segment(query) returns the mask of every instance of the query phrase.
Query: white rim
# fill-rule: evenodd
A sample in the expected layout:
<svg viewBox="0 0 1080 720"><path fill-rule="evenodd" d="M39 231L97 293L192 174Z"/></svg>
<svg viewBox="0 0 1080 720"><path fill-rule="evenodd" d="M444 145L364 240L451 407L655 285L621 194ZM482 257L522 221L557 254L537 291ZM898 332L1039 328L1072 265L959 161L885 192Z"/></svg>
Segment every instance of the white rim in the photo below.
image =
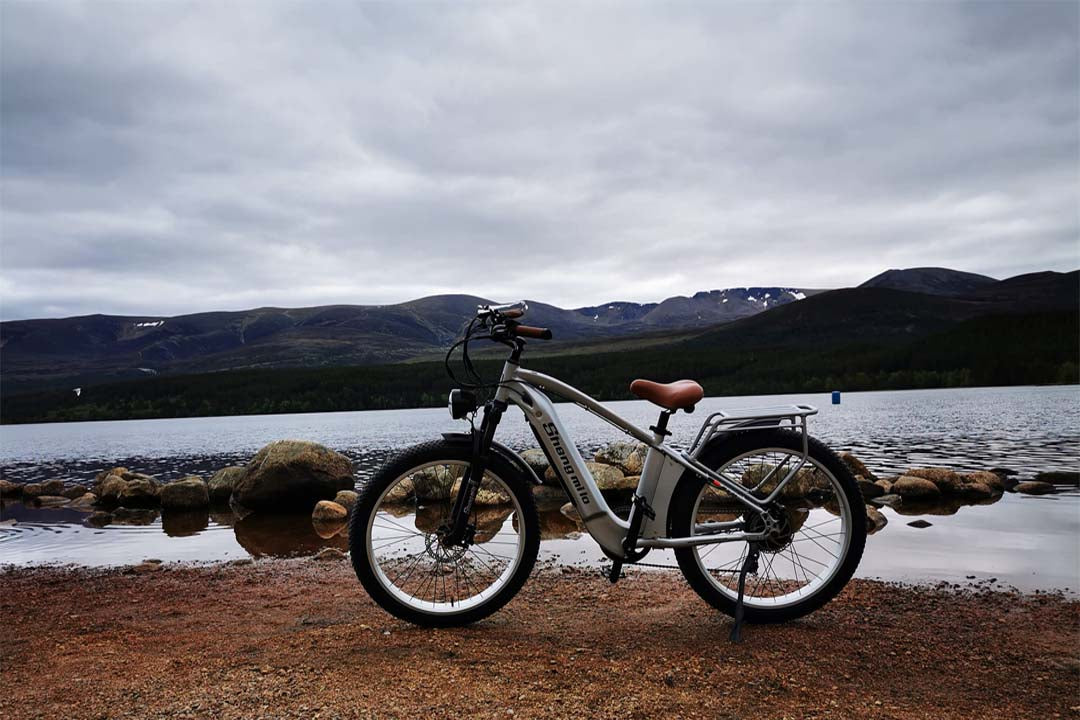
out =
<svg viewBox="0 0 1080 720"><path fill-rule="evenodd" d="M424 505L413 500L398 507L412 507L412 528L406 516L397 516L383 510L385 496L404 479L427 468L438 466L468 466L468 461L442 460L418 465L397 477L381 494L368 520L365 541L369 562L381 586L399 602L419 612L435 615L451 615L460 614L487 602L507 585L519 567L524 553L527 531L524 523L516 520L523 517L522 507L503 479L488 470L484 476L484 488L493 484L510 498L510 504L491 507L509 510L486 540L470 545L457 560L439 559L428 549L433 535L415 527L418 510L442 503L447 515L453 499ZM400 586L410 580L420 580L416 590L431 590L431 600L411 594ZM405 551L395 559L392 568L376 554L392 548ZM474 517L486 509L474 506Z"/></svg>
<svg viewBox="0 0 1080 720"><path fill-rule="evenodd" d="M804 468L811 467L828 480L839 511L839 516L820 506L806 509L806 515L787 545L772 552L763 551L759 557L759 572L754 575L746 575L744 602L747 607L776 609L790 606L810 598L833 579L842 565L850 546L853 513L845 493L836 477L820 463L808 456ZM737 598L738 572L749 548L746 542L729 542L694 547L694 556L698 566L713 587L733 601ZM794 465L802 453L786 448L759 448L740 455L727 462L720 471L730 476L740 477L743 471L731 469L748 458L756 456L787 456ZM711 485L705 485L695 501L692 516L692 524L696 525L702 500ZM759 595L759 591L776 594ZM765 462L774 466L780 462Z"/></svg>

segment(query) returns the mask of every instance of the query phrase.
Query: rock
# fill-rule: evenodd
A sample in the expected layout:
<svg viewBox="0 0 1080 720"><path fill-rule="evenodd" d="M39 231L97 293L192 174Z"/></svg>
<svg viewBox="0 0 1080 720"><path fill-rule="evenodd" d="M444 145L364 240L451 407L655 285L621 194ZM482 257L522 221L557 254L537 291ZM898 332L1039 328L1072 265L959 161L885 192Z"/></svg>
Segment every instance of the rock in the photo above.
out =
<svg viewBox="0 0 1080 720"><path fill-rule="evenodd" d="M908 526L919 529L924 529L932 526L932 523L922 519L918 519L907 523Z"/></svg>
<svg viewBox="0 0 1080 720"><path fill-rule="evenodd" d="M812 488L828 488L828 481L817 469L810 467L803 467L796 474L784 487L781 493L780 498L791 499L805 497ZM768 463L758 463L751 466L744 471L741 477L741 481L744 487L753 488L772 473L776 466ZM784 479L789 471L786 465L775 473L757 492L759 496L763 497L773 492L780 481Z"/></svg>
<svg viewBox="0 0 1080 720"><path fill-rule="evenodd" d="M7 497L17 497L23 495L23 486L19 484L6 480L0 480L0 496Z"/></svg>
<svg viewBox="0 0 1080 720"><path fill-rule="evenodd" d="M433 501L448 499L451 495L451 491L463 468L459 466L449 467L445 465L437 465L420 470L401 482L409 482L414 496L420 500Z"/></svg>
<svg viewBox="0 0 1080 720"><path fill-rule="evenodd" d="M41 483L30 483L22 486L22 494L25 499L33 499L43 494L43 488Z"/></svg>
<svg viewBox="0 0 1080 720"><path fill-rule="evenodd" d="M236 482L244 473L246 469L242 466L229 466L217 471L210 480L207 487L210 502L216 504L227 504L231 497Z"/></svg>
<svg viewBox="0 0 1080 720"><path fill-rule="evenodd" d="M388 490L386 494L383 498L383 503L404 503L412 499L415 494L413 483L411 478L403 478Z"/></svg>
<svg viewBox="0 0 1080 720"><path fill-rule="evenodd" d="M346 560L348 556L339 549L330 547L320 550L313 558L318 561L337 561Z"/></svg>
<svg viewBox="0 0 1080 720"><path fill-rule="evenodd" d="M351 510L358 498L358 494L352 490L343 490L338 492L333 501L347 510Z"/></svg>
<svg viewBox="0 0 1080 720"><path fill-rule="evenodd" d="M893 481L885 479L880 479L873 483L883 490L883 494L892 494Z"/></svg>
<svg viewBox="0 0 1080 720"><path fill-rule="evenodd" d="M94 527L99 528L104 527L112 522L113 518L112 514L108 512L96 511L90 515L84 520L84 524L90 527Z"/></svg>
<svg viewBox="0 0 1080 720"><path fill-rule="evenodd" d="M81 496L72 500L70 506L73 507L78 507L82 508L94 506L97 502L98 498L95 494L88 492Z"/></svg>
<svg viewBox="0 0 1080 720"><path fill-rule="evenodd" d="M41 484L42 488L41 495L58 496L63 496L65 489L65 485L63 481L58 479L52 479Z"/></svg>
<svg viewBox="0 0 1080 720"><path fill-rule="evenodd" d="M521 459L536 473L537 477L543 480L546 472L549 466L549 463L546 456L542 450L538 448L533 448L523 451L520 455Z"/></svg>
<svg viewBox="0 0 1080 720"><path fill-rule="evenodd" d="M909 477L920 478L931 481L937 488L940 494L959 494L963 484L963 479L958 473L946 468L933 467L929 468L916 468L905 471L904 476Z"/></svg>
<svg viewBox="0 0 1080 720"><path fill-rule="evenodd" d="M893 485L893 492L905 500L909 499L924 500L938 497L941 493L937 485L929 479L917 476L903 475Z"/></svg>
<svg viewBox="0 0 1080 720"><path fill-rule="evenodd" d="M978 471L961 475L963 483L960 494L969 494L972 492L966 487L975 484L980 484L985 486L991 490L993 494L1002 494L1005 490L1005 482L1002 477L992 472L986 471Z"/></svg>
<svg viewBox="0 0 1080 720"><path fill-rule="evenodd" d="M154 509L136 509L121 507L114 510L112 514L112 523L120 525L143 526L152 524L158 518L159 514L158 510Z"/></svg>
<svg viewBox="0 0 1080 720"><path fill-rule="evenodd" d="M162 565L160 561L152 561L148 560L136 565L131 566L124 571L128 574L145 574L155 572L162 570Z"/></svg>
<svg viewBox="0 0 1080 720"><path fill-rule="evenodd" d="M120 504L125 507L152 507L158 505L160 501L160 485L153 479L148 476L144 476L125 481L125 486L118 499Z"/></svg>
<svg viewBox="0 0 1080 720"><path fill-rule="evenodd" d="M245 472L235 482L231 500L250 510L294 510L311 508L320 500L330 500L341 490L354 488L353 468L351 461L343 455L316 443L296 440L281 440L269 444L260 450L245 468Z"/></svg>
<svg viewBox="0 0 1080 720"><path fill-rule="evenodd" d="M594 457L594 462L616 467L627 475L636 475L640 476L643 466L648 447L642 443L622 442L616 442L598 450Z"/></svg>
<svg viewBox="0 0 1080 720"><path fill-rule="evenodd" d="M160 489L160 502L163 509L172 510L190 510L203 509L209 507L209 494L207 485L199 476L188 476L180 480L170 483Z"/></svg>
<svg viewBox="0 0 1080 720"><path fill-rule="evenodd" d="M1076 487L1080 486L1080 472L1060 471L1050 471L1048 472L1040 472L1035 475L1034 481L1047 483L1055 485L1060 485Z"/></svg>
<svg viewBox="0 0 1080 720"><path fill-rule="evenodd" d="M601 491L634 490L637 484L636 479L629 483L625 474L619 468L609 465L592 462L586 462L586 466Z"/></svg>
<svg viewBox="0 0 1080 720"><path fill-rule="evenodd" d="M1036 481L1027 481L1019 483L1016 487L1015 491L1022 494L1033 495L1041 495L1052 494L1056 492L1056 487L1048 482Z"/></svg>
<svg viewBox="0 0 1080 720"><path fill-rule="evenodd" d="M891 493L870 500L869 502L874 505L881 507L890 507L894 508L899 507L902 503L902 499L900 495Z"/></svg>
<svg viewBox="0 0 1080 720"><path fill-rule="evenodd" d="M994 467L988 471L997 475L1003 479L1012 476L1018 475L1020 473L1018 471L1011 469L998 467Z"/></svg>
<svg viewBox="0 0 1080 720"><path fill-rule="evenodd" d="M549 510L559 508L568 501L566 494L561 488L545 485L541 485L532 487L534 499L539 510Z"/></svg>
<svg viewBox="0 0 1080 720"><path fill-rule="evenodd" d="M58 507L68 505L71 501L67 498L57 495L39 495L34 502L41 507Z"/></svg>
<svg viewBox="0 0 1080 720"><path fill-rule="evenodd" d="M343 519L341 520L313 520L312 525L315 532L321 539L329 539L339 535L348 528L348 521Z"/></svg>
<svg viewBox="0 0 1080 720"><path fill-rule="evenodd" d="M871 499L885 494L885 489L877 483L860 477L857 480L857 484L864 499Z"/></svg>
<svg viewBox="0 0 1080 720"><path fill-rule="evenodd" d="M874 534L886 526L888 522L886 517L875 507L871 505L866 505L865 507L867 522L867 534Z"/></svg>
<svg viewBox="0 0 1080 720"><path fill-rule="evenodd" d="M560 509L560 513L564 516L572 520L576 523L580 525L583 523L580 515L575 506L570 502L566 502Z"/></svg>
<svg viewBox="0 0 1080 720"><path fill-rule="evenodd" d="M81 497L89 492L88 488L80 485L72 485L74 486L65 487L61 493L58 494L73 500Z"/></svg>
<svg viewBox="0 0 1080 720"><path fill-rule="evenodd" d="M340 521L348 518L348 510L341 505L335 502L327 500L322 500L317 503L312 513L312 520L323 522L330 521Z"/></svg>
<svg viewBox="0 0 1080 720"><path fill-rule="evenodd" d="M109 503L118 503L121 495L128 484L119 475L110 475L97 488L97 494L102 501Z"/></svg>
<svg viewBox="0 0 1080 720"><path fill-rule="evenodd" d="M976 482L972 483L968 483L964 485L962 495L966 498L973 500L979 500L992 498L1000 494L996 492L988 486L982 483Z"/></svg>
<svg viewBox="0 0 1080 720"><path fill-rule="evenodd" d="M99 484L103 483L105 479L111 475L121 476L129 470L124 467L116 467L111 469L103 470L97 473L95 477L95 484Z"/></svg>
<svg viewBox="0 0 1080 720"><path fill-rule="evenodd" d="M485 478L485 482L481 484L474 500L474 505L479 507L505 505L511 503L511 499L507 492L503 490L501 486L493 481L489 478ZM460 489L461 479L457 479L454 483L450 491L449 497L455 497Z"/></svg>
<svg viewBox="0 0 1080 720"><path fill-rule="evenodd" d="M853 475L860 476L872 482L878 479L865 465L865 464L850 452L843 452L840 456L841 459L849 469Z"/></svg>

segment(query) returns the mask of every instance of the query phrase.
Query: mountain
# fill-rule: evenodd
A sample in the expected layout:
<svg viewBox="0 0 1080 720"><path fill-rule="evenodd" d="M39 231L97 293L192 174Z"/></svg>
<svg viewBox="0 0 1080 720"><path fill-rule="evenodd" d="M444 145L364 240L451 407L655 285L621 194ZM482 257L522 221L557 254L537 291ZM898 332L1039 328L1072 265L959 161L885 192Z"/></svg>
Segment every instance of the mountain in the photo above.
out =
<svg viewBox="0 0 1080 720"><path fill-rule="evenodd" d="M934 295L951 296L962 296L970 294L998 282L993 278L977 274L936 267L890 269L866 281L859 288L887 288Z"/></svg>
<svg viewBox="0 0 1080 720"><path fill-rule="evenodd" d="M232 312L211 312L172 317L95 315L61 319L0 322L0 351L4 357L0 377L4 393L21 392L52 387L72 387L155 375L260 368L336 366L379 364L428 356L449 346L485 299L467 295L438 295L393 305L373 306L341 305L288 309L271 307ZM559 343L632 336L641 333L699 328L745 317L821 292L809 289L765 287L718 290L643 304L619 301L588 308L567 309L529 300L529 323L550 327Z"/></svg>

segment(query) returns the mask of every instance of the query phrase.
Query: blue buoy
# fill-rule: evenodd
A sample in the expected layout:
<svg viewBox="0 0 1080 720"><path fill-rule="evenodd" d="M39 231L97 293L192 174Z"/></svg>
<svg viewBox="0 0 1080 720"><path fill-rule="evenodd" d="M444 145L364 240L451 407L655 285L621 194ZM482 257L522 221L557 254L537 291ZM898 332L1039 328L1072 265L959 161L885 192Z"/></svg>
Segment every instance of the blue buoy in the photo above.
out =
<svg viewBox="0 0 1080 720"><path fill-rule="evenodd" d="M831 392L832 404L837 405L841 404L841 394L839 390L835 390Z"/></svg>

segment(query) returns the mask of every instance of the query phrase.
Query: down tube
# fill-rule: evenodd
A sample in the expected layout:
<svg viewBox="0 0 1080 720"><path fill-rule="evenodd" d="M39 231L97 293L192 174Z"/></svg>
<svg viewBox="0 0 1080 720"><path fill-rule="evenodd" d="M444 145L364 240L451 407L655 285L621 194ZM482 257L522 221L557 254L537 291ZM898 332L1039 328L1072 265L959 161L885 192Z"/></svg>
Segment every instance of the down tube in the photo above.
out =
<svg viewBox="0 0 1080 720"><path fill-rule="evenodd" d="M509 396L522 410L527 420L534 429L551 463L563 482L590 535L604 548L617 555L622 555L622 543L629 525L614 514L607 504L573 441L568 435L550 400L535 388L531 387L527 390L517 383L510 383L508 389L514 390ZM528 397L532 404L522 401L523 396Z"/></svg>

